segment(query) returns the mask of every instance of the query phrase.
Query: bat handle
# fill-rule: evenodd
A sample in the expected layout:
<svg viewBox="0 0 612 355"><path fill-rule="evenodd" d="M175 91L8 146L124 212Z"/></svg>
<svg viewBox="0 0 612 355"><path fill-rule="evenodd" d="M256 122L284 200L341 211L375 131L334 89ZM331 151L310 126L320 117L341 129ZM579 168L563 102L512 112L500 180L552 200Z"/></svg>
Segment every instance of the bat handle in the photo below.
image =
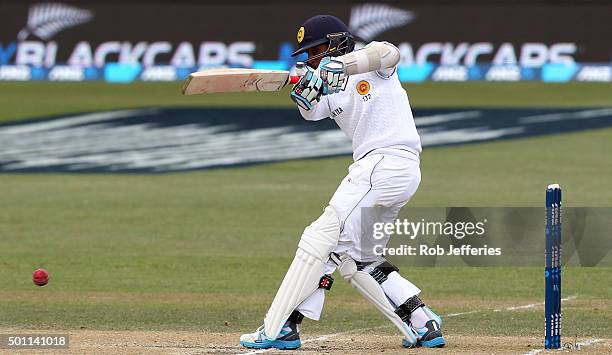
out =
<svg viewBox="0 0 612 355"><path fill-rule="evenodd" d="M289 82L290 84L294 84L298 83L301 78L301 76L290 76Z"/></svg>

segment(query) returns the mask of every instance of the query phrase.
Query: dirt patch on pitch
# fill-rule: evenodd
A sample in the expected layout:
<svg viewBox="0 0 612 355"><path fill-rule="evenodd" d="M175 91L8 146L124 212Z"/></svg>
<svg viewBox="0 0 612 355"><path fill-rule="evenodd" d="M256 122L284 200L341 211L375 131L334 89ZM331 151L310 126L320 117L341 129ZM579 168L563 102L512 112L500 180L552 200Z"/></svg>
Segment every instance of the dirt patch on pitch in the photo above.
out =
<svg viewBox="0 0 612 355"><path fill-rule="evenodd" d="M184 332L166 331L107 331L77 330L68 332L70 336L70 348L54 351L48 350L44 353L71 354L109 354L217 354L221 353L232 354L250 352L238 344L239 334L229 333ZM347 332L333 335L311 336L304 339L302 348L298 351L270 351L269 354L298 354L311 353L344 354L348 353L371 354L419 353L485 354L508 354L527 353L542 348L542 339L534 337L489 337L447 336L448 345L443 349L417 349L407 350L401 347L400 337L362 334ZM612 350L612 339L577 339L583 343L595 342L581 347L585 354L609 354ZM4 329L2 334L17 333L39 333L25 330L20 331ZM33 350L23 350L23 353L31 353ZM0 354L9 351L0 350ZM10 353L15 353L11 348Z"/></svg>

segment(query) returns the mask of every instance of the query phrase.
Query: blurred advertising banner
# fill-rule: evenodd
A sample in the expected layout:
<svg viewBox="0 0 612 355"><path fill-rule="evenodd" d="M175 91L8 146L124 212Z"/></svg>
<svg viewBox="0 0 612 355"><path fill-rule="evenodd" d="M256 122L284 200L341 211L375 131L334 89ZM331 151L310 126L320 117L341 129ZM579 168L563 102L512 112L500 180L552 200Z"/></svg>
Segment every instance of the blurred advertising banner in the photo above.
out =
<svg viewBox="0 0 612 355"><path fill-rule="evenodd" d="M402 55L399 72L402 81L453 81L476 80L507 81L530 80L555 81L610 81L612 50L609 40L612 36L612 3L604 1L522 1L516 0L466 1L459 4L438 0L398 3L343 1L325 2L315 0L300 4L280 1L182 1L166 2L144 1L28 1L6 0L0 3L0 80L103 80L114 81L181 80L192 71L219 66L289 69L301 58L291 58L297 30L305 19L319 13L333 14L344 20L361 44L376 40L386 40L398 46Z"/></svg>

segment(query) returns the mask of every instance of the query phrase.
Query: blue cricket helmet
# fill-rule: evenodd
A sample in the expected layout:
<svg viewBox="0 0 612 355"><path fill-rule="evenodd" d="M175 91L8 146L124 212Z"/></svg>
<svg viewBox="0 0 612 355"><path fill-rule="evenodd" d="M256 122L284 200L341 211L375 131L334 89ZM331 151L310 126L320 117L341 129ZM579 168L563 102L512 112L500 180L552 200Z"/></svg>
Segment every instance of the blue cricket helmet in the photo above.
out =
<svg viewBox="0 0 612 355"><path fill-rule="evenodd" d="M316 15L305 21L298 31L297 36L298 49L291 56L296 56L307 51L309 49L325 43L329 43L328 51L321 56L339 56L353 51L355 45L354 40L346 24L336 17L331 15Z"/></svg>

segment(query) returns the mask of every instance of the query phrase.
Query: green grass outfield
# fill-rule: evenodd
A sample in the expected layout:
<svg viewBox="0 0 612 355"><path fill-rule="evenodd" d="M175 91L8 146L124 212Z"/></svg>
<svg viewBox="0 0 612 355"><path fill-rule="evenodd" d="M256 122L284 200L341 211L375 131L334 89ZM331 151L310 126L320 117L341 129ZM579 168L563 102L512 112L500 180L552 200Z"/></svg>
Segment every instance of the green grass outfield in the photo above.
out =
<svg viewBox="0 0 612 355"><path fill-rule="evenodd" d="M107 84L98 82L68 83L39 82L35 83L0 83L0 121L49 116L59 114L123 108L165 106L292 107L293 103L288 98L288 90L276 93L219 94L192 96L180 96L181 83L159 83ZM510 83L434 83L406 84L413 107L612 107L612 85L607 83L578 83L560 84L528 82Z"/></svg>
<svg viewBox="0 0 612 355"><path fill-rule="evenodd" d="M298 161L208 171L158 175L60 174L0 174L0 327L47 329L129 329L202 330L220 332L241 332L257 328L292 257L303 228L318 216L351 163L348 157ZM561 135L451 147L427 149L422 156L423 182L411 205L418 206L541 206L545 184L556 181L563 185L568 206L612 206L612 128ZM406 268L402 272L424 290L423 298L442 314L480 310L481 312L446 319L447 333L469 335L542 335L543 313L541 306L497 313L495 309L542 302L544 294L543 268ZM0 84L1 118L20 119L60 113L137 106L207 104L207 97L173 98L170 85L103 86L98 84L74 85L32 84ZM612 106L611 85L577 85L563 86L532 84L425 85L412 87L415 106L605 106ZM563 295L578 297L564 304L564 336L612 338L611 268L567 268L564 272ZM338 277L329 295L323 322L305 322L304 331L324 333L386 324L386 320ZM41 288L30 283L31 271L40 266L51 271L51 284ZM269 99L279 105L287 104L282 92ZM256 103L240 99L242 104Z"/></svg>

